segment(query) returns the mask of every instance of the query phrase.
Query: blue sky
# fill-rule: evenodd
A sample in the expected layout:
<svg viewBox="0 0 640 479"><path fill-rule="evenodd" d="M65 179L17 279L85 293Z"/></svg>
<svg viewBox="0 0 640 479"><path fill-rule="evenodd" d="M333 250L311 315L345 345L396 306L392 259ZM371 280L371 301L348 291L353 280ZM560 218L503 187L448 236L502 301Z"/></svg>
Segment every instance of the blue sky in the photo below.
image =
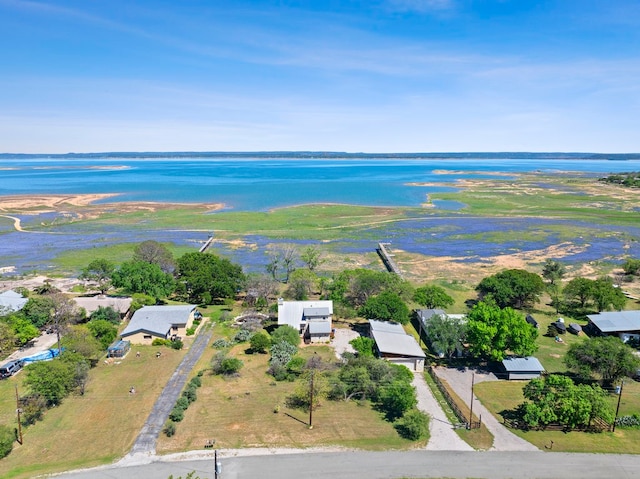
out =
<svg viewBox="0 0 640 479"><path fill-rule="evenodd" d="M640 2L636 0L361 0L346 1L64 0L0 0L0 152L52 153L114 151L244 151L311 150L363 152L536 151L640 152Z"/></svg>

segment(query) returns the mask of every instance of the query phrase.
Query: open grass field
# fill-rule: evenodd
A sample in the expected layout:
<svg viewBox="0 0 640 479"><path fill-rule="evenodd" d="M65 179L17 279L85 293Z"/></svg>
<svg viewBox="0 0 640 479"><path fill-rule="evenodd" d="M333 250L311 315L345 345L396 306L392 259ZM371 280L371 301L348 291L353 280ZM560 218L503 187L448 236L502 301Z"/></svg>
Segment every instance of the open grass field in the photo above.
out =
<svg viewBox="0 0 640 479"><path fill-rule="evenodd" d="M107 365L101 362L90 373L90 381L84 396L68 396L61 405L46 412L43 420L23 429L24 445L15 444L13 451L1 461L0 478L26 478L39 474L109 463L122 457L129 451L159 394L186 352L161 347L162 357L156 360L157 347L134 347L120 364ZM24 377L24 371L8 380L0 381L0 424L16 425L15 387L17 384L21 395L27 391L21 384ZM137 390L134 395L128 394L132 385ZM141 351L140 357L136 357L135 351Z"/></svg>
<svg viewBox="0 0 640 479"><path fill-rule="evenodd" d="M202 378L202 387L197 390L198 400L190 405L182 422L178 423L176 435L168 438L162 434L158 444L158 453L169 453L202 448L207 440L216 440L216 447L225 448L270 447L341 447L376 450L409 448L423 445L400 438L390 423L384 421L379 413L373 410L368 402L336 402L323 400L320 407L313 412L313 429L308 428L309 414L304 410L287 408L286 399L296 388L307 387L305 381L287 382L276 382L266 371L268 367L268 354L246 354L247 343L234 346L229 354L242 360L244 364L239 377L226 379L206 372ZM299 355L306 357L318 355L328 362L335 362L334 350L326 346L312 345L301 348ZM209 348L197 368L204 370L217 350Z"/></svg>

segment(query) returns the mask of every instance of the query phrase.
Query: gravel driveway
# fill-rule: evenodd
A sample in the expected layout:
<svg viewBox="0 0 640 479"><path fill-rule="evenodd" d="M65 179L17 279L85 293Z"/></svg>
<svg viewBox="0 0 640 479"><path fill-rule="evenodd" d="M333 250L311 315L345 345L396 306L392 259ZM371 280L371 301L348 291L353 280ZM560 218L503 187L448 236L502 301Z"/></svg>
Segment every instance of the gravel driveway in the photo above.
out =
<svg viewBox="0 0 640 479"><path fill-rule="evenodd" d="M482 421L494 437L494 441L490 451L540 451L537 447L517 436L510 431L502 424L482 405L478 399L474 396L473 410L476 415L482 415ZM488 373L465 368L461 369L439 367L434 369L435 373L441 378L446 380L459 397L469 406L472 381L472 375L474 375L474 382L490 381L498 379L492 373Z"/></svg>

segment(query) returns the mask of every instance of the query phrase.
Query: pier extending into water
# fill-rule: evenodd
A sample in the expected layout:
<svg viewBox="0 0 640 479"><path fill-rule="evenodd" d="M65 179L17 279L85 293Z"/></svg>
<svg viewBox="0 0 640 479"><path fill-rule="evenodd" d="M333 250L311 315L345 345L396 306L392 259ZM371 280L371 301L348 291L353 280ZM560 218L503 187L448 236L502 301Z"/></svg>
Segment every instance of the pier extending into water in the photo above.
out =
<svg viewBox="0 0 640 479"><path fill-rule="evenodd" d="M399 268L395 262L392 257L393 255L388 251L387 247L388 243L384 243L380 242L376 250L378 254L381 258L384 264L388 271L397 275L402 278L403 276Z"/></svg>
<svg viewBox="0 0 640 479"><path fill-rule="evenodd" d="M202 247L199 250L200 253L202 253L206 251L210 246L212 242L214 237L213 233L212 232L209 236L209 237Z"/></svg>

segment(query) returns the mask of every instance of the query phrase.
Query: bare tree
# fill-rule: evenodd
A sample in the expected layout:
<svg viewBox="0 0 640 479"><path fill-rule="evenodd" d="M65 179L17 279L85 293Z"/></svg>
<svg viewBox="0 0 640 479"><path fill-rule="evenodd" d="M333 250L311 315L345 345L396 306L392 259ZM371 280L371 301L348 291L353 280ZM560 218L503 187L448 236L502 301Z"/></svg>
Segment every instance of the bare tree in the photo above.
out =
<svg viewBox="0 0 640 479"><path fill-rule="evenodd" d="M273 248L269 253L270 261L267 265L267 271L271 274L274 279L278 279L277 274L280 269L284 270L285 277L281 281L287 284L290 274L297 268L297 264L299 260L299 256L298 251L295 245L287 244L281 244Z"/></svg>
<svg viewBox="0 0 640 479"><path fill-rule="evenodd" d="M165 273L173 273L176 266L173 256L166 246L154 240L146 240L135 247L133 259L136 261L142 261L153 264L157 264Z"/></svg>

